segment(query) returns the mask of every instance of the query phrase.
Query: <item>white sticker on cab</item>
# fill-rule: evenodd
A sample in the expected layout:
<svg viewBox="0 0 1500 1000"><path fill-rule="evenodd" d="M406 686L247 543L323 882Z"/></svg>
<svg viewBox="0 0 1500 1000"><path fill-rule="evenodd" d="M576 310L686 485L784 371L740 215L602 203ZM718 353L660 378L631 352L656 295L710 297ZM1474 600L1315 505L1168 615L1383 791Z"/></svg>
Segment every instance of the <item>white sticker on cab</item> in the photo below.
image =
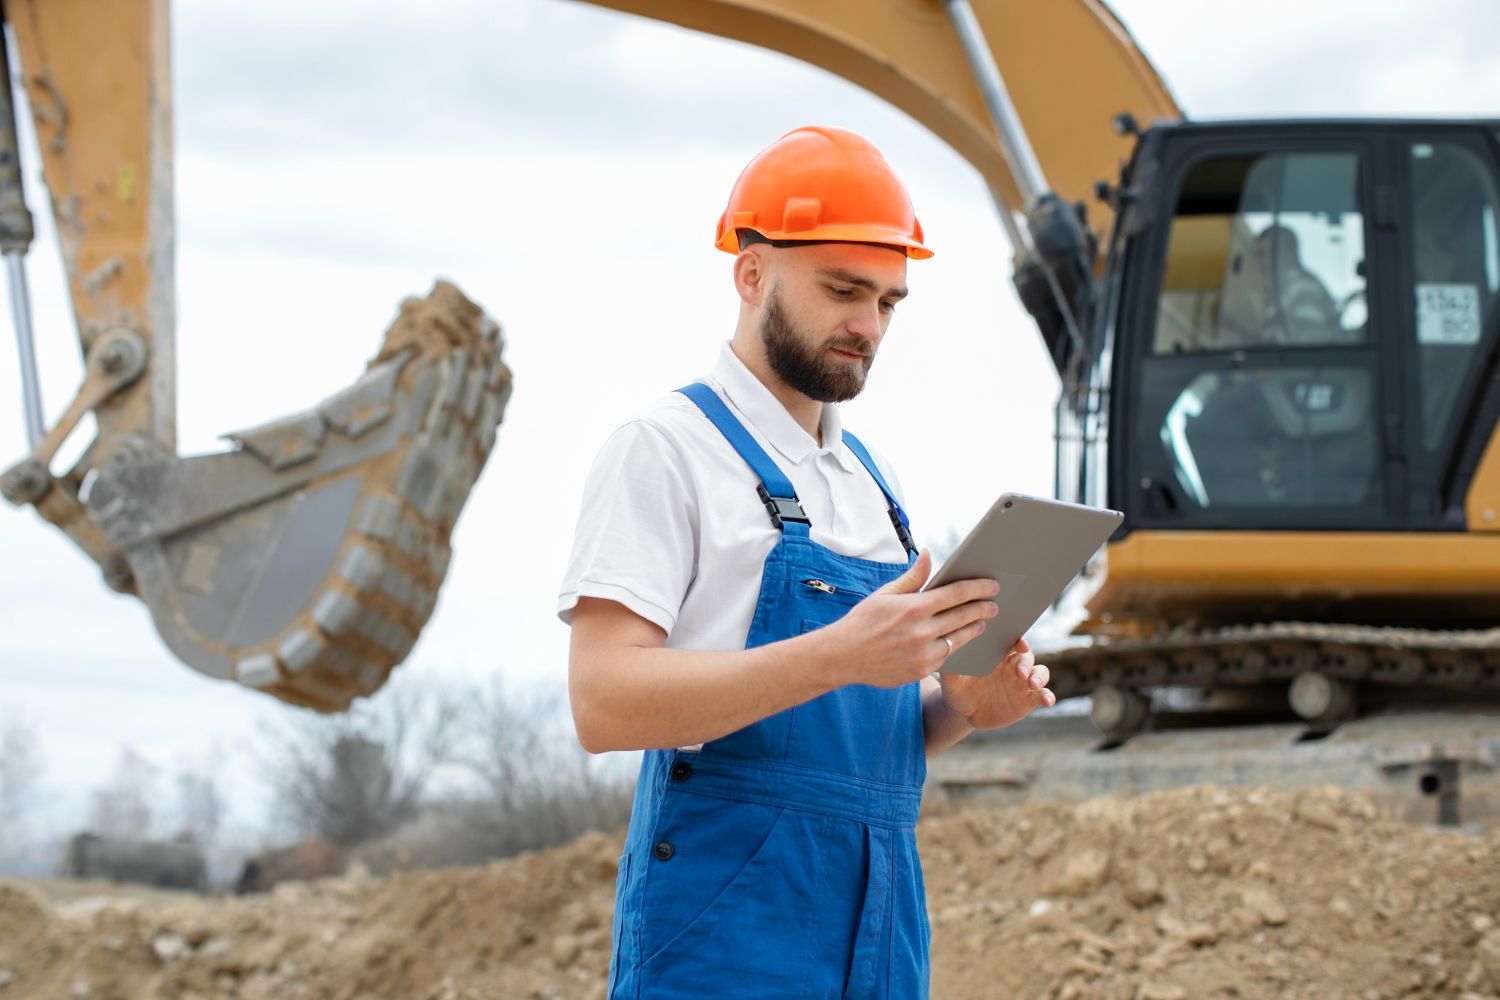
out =
<svg viewBox="0 0 1500 1000"><path fill-rule="evenodd" d="M1417 338L1420 345L1476 345L1480 338L1480 308L1478 287L1471 284L1437 283L1418 283L1416 287L1417 307Z"/></svg>

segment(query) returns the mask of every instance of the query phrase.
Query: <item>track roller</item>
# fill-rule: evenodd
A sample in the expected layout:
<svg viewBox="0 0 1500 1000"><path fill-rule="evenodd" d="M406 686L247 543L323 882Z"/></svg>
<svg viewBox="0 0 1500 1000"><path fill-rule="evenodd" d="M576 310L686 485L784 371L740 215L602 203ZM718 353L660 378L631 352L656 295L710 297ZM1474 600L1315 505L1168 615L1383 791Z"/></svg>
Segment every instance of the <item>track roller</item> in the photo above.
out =
<svg viewBox="0 0 1500 1000"><path fill-rule="evenodd" d="M1150 704L1148 699L1135 691L1110 685L1103 685L1092 691L1091 721L1110 743L1118 743L1141 731L1150 717Z"/></svg>
<svg viewBox="0 0 1500 1000"><path fill-rule="evenodd" d="M1355 685L1351 681L1335 678L1316 670L1303 670L1294 677L1289 688L1289 701L1294 713L1315 726L1330 727L1349 718L1353 713L1355 705Z"/></svg>

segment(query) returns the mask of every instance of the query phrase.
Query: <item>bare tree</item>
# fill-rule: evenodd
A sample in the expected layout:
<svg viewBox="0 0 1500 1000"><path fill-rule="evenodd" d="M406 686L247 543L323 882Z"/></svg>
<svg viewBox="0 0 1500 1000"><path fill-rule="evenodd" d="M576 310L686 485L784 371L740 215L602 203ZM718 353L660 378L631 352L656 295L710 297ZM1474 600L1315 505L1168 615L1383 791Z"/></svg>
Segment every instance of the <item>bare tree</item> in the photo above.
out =
<svg viewBox="0 0 1500 1000"><path fill-rule="evenodd" d="M178 772L177 777L179 827L181 835L188 837L201 844L208 845L214 842L220 830L224 813L224 803L213 771L196 772L192 770L184 769Z"/></svg>
<svg viewBox="0 0 1500 1000"><path fill-rule="evenodd" d="M0 843L18 844L22 839L42 767L38 741L34 730L21 720L13 718L0 719Z"/></svg>
<svg viewBox="0 0 1500 1000"><path fill-rule="evenodd" d="M159 801L157 790L159 768L130 748L123 748L113 774L106 784L94 790L88 824L93 833L103 837L145 840L154 834L157 821L154 804Z"/></svg>
<svg viewBox="0 0 1500 1000"><path fill-rule="evenodd" d="M466 821L481 856L503 856L568 840L590 829L609 829L627 821L633 788L627 776L610 761L596 761L579 746L562 688L539 688L526 692L510 691L497 679L485 692L473 698L465 726L467 738L461 760L481 783L481 796L470 803Z"/></svg>
<svg viewBox="0 0 1500 1000"><path fill-rule="evenodd" d="M372 699L341 715L318 715L297 709L267 733L272 750L261 755L262 771L278 803L301 834L315 834L337 844L353 844L381 837L417 815L436 771L455 756L461 700L448 692L397 682Z"/></svg>

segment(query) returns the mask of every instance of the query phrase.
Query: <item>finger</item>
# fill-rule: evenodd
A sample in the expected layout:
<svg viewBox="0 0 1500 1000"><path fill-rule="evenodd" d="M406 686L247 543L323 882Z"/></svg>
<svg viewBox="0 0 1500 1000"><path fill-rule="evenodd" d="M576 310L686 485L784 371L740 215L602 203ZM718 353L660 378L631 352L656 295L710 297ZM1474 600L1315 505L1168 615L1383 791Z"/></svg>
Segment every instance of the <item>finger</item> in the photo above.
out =
<svg viewBox="0 0 1500 1000"><path fill-rule="evenodd" d="M927 592L927 598L934 613L974 601L994 597L999 591L999 584L993 580L981 578L954 582Z"/></svg>
<svg viewBox="0 0 1500 1000"><path fill-rule="evenodd" d="M973 601L939 613L932 618L932 624L937 634L941 635L953 632L975 621L993 618L998 612L998 606L990 601Z"/></svg>
<svg viewBox="0 0 1500 1000"><path fill-rule="evenodd" d="M1048 667L1044 665L1036 665L1028 677L1028 684L1035 690L1045 689L1050 681L1050 671Z"/></svg>
<svg viewBox="0 0 1500 1000"><path fill-rule="evenodd" d="M1053 707L1056 703L1056 695L1049 689L1043 688L1042 690L1034 692L1032 696L1034 702L1040 707Z"/></svg>
<svg viewBox="0 0 1500 1000"><path fill-rule="evenodd" d="M958 650L981 634L985 630L986 624L983 620L973 622L951 633L948 633L946 637L951 640L954 651ZM939 637L938 642L943 647L943 653L947 654L946 644Z"/></svg>
<svg viewBox="0 0 1500 1000"><path fill-rule="evenodd" d="M879 592L900 594L915 593L926 583L931 571L931 559L930 550L923 550L909 568L902 574L877 590Z"/></svg>
<svg viewBox="0 0 1500 1000"><path fill-rule="evenodd" d="M1030 651L1030 646L1023 636L1022 638L1018 640L1014 648L1018 651L1023 653Z"/></svg>
<svg viewBox="0 0 1500 1000"><path fill-rule="evenodd" d="M1023 680L1027 679L1035 664L1034 655L1030 653L1025 653L1015 658L1014 664L1014 669L1016 676Z"/></svg>

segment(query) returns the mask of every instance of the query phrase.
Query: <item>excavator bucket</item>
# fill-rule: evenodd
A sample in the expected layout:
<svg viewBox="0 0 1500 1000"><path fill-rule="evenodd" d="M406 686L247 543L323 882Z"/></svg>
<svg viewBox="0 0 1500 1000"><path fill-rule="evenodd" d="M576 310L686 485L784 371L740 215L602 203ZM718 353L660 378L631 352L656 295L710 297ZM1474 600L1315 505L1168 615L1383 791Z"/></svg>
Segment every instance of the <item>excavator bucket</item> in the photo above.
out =
<svg viewBox="0 0 1500 1000"><path fill-rule="evenodd" d="M187 664L206 674L255 687L288 702L324 711L343 710L354 697L376 691L409 651L430 616L451 558L451 529L493 446L511 387L498 326L452 284L439 281L425 299L406 299L379 352L356 383L306 411L260 426L223 435L238 446L231 452L177 458L144 435L134 436L99 467L84 499L93 520L126 557L134 590L147 604L165 644Z"/></svg>
<svg viewBox="0 0 1500 1000"><path fill-rule="evenodd" d="M15 0L3 9L20 55L82 348L85 376L72 402L50 428L31 427L31 452L0 474L0 496L33 507L99 565L109 586L144 600L165 643L181 660L205 674L249 685L288 702L332 712L377 689L409 652L432 611L449 563L451 528L491 450L511 387L497 325L450 283L438 282L425 299L407 299L378 352L356 383L302 413L225 436L235 445L225 453L179 456L176 449L171 86L168 0ZM0 75L0 249L17 265L31 238L20 185L7 74ZM58 447L92 413L98 434L71 469L53 474Z"/></svg>

